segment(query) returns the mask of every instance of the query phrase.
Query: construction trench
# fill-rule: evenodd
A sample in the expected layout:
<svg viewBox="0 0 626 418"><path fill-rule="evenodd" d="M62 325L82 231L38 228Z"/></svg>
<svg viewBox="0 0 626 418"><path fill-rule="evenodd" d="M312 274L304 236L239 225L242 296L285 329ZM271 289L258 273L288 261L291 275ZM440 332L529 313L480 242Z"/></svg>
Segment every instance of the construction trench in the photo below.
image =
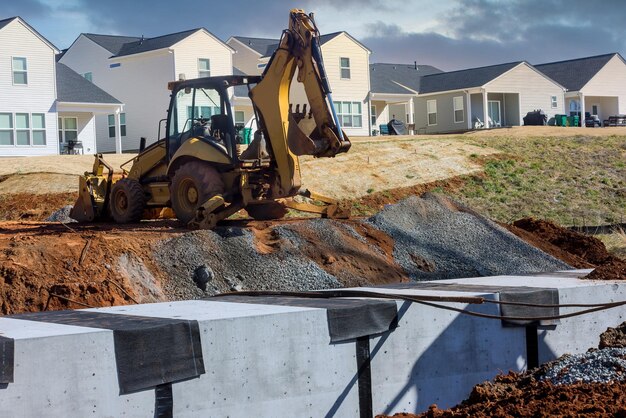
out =
<svg viewBox="0 0 626 418"><path fill-rule="evenodd" d="M466 399L474 386L503 372L522 372L568 354L584 354L608 327L616 327L626 320L626 290L623 261L609 257L586 238L569 237L566 231L551 241L516 229L528 228L532 221L507 226L513 233L449 199L433 194L390 205L370 219L344 221L322 220L290 221L253 227L228 224L213 231L154 231L148 222L141 225L143 242L127 243L123 250L113 250L132 236L106 226L87 228L73 224L5 225L12 238L1 239L3 314L0 318L0 416L250 416L371 417L378 414L427 411L432 404L444 410ZM63 272L44 265L47 257L63 267ZM552 231L541 225L544 238ZM265 293L249 295L251 289ZM100 306L72 311L65 309Z"/></svg>

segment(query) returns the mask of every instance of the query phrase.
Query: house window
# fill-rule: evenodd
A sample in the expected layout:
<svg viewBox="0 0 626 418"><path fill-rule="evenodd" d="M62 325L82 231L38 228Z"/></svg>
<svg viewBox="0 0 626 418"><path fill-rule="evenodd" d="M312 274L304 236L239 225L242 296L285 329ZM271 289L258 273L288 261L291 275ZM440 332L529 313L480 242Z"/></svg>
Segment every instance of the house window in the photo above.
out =
<svg viewBox="0 0 626 418"><path fill-rule="evenodd" d="M109 138L113 138L116 134L115 129L115 115L113 114L108 115ZM121 136L124 137L126 136L126 126L125 113L120 113L120 128Z"/></svg>
<svg viewBox="0 0 626 418"><path fill-rule="evenodd" d="M340 59L340 67L341 79L349 79L351 78L350 69L350 59L348 58L343 57L341 58Z"/></svg>
<svg viewBox="0 0 626 418"><path fill-rule="evenodd" d="M267 63L259 63L258 65L257 63L257 68L260 69L264 69L266 67Z"/></svg>
<svg viewBox="0 0 626 418"><path fill-rule="evenodd" d="M16 113L15 117L16 135L16 144L22 146L30 146L30 132L29 113Z"/></svg>
<svg viewBox="0 0 626 418"><path fill-rule="evenodd" d="M362 119L361 102L335 102L336 112L339 120L342 126L345 127L359 128L362 127Z"/></svg>
<svg viewBox="0 0 626 418"><path fill-rule="evenodd" d="M18 85L24 85L28 84L27 67L27 59L23 57L12 57L13 84Z"/></svg>
<svg viewBox="0 0 626 418"><path fill-rule="evenodd" d="M93 82L92 72L87 72L81 75L87 80L91 82Z"/></svg>
<svg viewBox="0 0 626 418"><path fill-rule="evenodd" d="M428 126L436 125L437 123L437 101L435 100L427 100L427 120Z"/></svg>
<svg viewBox="0 0 626 418"><path fill-rule="evenodd" d="M210 71L210 60L201 58L199 59L198 60L198 77L201 78L205 77L209 77L211 76Z"/></svg>
<svg viewBox="0 0 626 418"><path fill-rule="evenodd" d="M454 122L456 123L460 123L464 122L464 101L462 96L453 97Z"/></svg>
<svg viewBox="0 0 626 418"><path fill-rule="evenodd" d="M592 115L596 115L597 117L598 113L598 105L592 105Z"/></svg>
<svg viewBox="0 0 626 418"><path fill-rule="evenodd" d="M234 112L235 118L235 124L241 124L241 125L245 124L245 115L244 111L236 111Z"/></svg>
<svg viewBox="0 0 626 418"><path fill-rule="evenodd" d="M376 125L377 118L376 107L375 105L372 105L370 111L371 121L371 125L374 126Z"/></svg>
<svg viewBox="0 0 626 418"><path fill-rule="evenodd" d="M13 132L13 117L12 113L0 113L0 145L14 145Z"/></svg>
<svg viewBox="0 0 626 418"><path fill-rule="evenodd" d="M39 146L46 145L46 135L45 118L45 114L41 113L32 113L32 145Z"/></svg>
<svg viewBox="0 0 626 418"><path fill-rule="evenodd" d="M557 108L558 106L557 96L551 96L551 108Z"/></svg>
<svg viewBox="0 0 626 418"><path fill-rule="evenodd" d="M59 119L59 141L62 143L71 141L76 142L78 137L77 121L77 117L64 117Z"/></svg>

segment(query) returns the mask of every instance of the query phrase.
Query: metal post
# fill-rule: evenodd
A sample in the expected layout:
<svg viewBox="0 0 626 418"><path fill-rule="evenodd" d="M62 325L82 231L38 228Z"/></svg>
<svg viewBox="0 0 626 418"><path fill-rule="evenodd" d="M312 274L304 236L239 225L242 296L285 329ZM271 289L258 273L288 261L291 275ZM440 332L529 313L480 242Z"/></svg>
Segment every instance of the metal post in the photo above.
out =
<svg viewBox="0 0 626 418"><path fill-rule="evenodd" d="M122 153L121 131L121 113L118 109L115 114L115 147L117 155Z"/></svg>

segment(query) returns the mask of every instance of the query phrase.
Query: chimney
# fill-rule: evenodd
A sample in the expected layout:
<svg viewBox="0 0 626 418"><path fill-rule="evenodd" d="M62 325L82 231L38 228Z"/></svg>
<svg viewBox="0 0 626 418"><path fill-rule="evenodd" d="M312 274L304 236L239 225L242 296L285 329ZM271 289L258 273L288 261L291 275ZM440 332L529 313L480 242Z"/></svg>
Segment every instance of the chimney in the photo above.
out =
<svg viewBox="0 0 626 418"><path fill-rule="evenodd" d="M140 45L143 44L144 39L144 35L142 34L140 42Z"/></svg>
<svg viewBox="0 0 626 418"><path fill-rule="evenodd" d="M417 61L414 61L414 69L417 70L418 70Z"/></svg>

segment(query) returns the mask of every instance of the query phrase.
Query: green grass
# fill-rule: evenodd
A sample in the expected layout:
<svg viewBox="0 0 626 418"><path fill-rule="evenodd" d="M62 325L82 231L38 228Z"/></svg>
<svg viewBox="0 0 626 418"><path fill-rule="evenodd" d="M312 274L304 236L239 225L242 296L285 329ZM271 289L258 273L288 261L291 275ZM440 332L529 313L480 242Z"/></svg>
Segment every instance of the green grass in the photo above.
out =
<svg viewBox="0 0 626 418"><path fill-rule="evenodd" d="M523 138L503 137L481 138L476 145L490 147L503 151L507 158L498 157L484 162L484 176L470 176L463 187L453 195L479 212L495 220L507 222L528 216L551 220L563 225L580 224L584 223L588 225L626 222L626 136L594 137L575 136L552 138Z"/></svg>

